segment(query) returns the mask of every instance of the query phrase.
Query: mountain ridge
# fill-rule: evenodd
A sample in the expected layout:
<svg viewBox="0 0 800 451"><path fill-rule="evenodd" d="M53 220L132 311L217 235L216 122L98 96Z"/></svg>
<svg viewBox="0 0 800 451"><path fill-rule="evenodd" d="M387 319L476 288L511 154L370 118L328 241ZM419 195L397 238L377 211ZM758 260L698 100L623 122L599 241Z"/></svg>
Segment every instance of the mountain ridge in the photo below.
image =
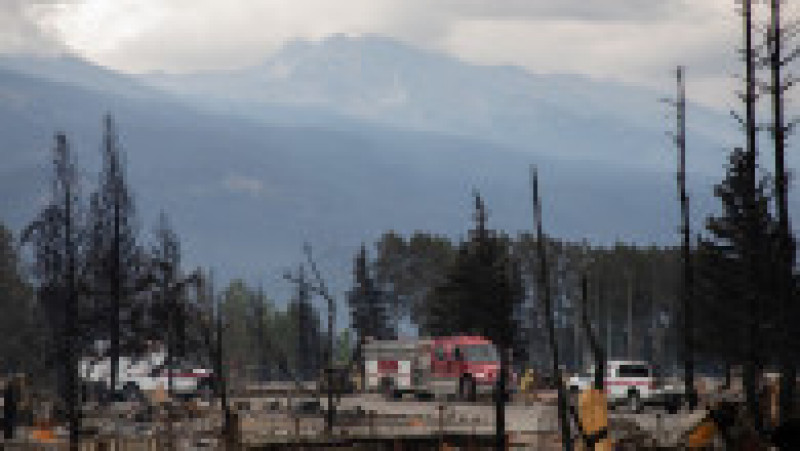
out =
<svg viewBox="0 0 800 451"><path fill-rule="evenodd" d="M130 183L140 208L140 226L145 236L160 209L169 212L186 249L188 265L214 266L221 277L268 278L271 285L286 288L281 278L284 269L303 260L301 245L306 240L316 247L322 271L332 278L331 286L340 291L349 283L350 259L362 241L369 243L389 228L405 234L421 229L458 239L470 227L471 189L478 188L487 199L491 226L512 233L530 228L528 165L535 162L540 168L547 233L566 239L586 239L596 244L610 244L618 240L643 244L675 243L678 211L674 185L674 155L662 131L644 131L607 117L602 127L592 125L598 110L579 109L566 116L553 117L583 101L565 99L562 109L530 112L543 118L537 146L506 143L463 126L464 134L450 134L441 122L434 131L405 126L402 121L370 120L339 110L269 102L239 105L208 98L207 104L134 77L100 69L107 82L93 85L94 75L21 66L7 67L8 58L0 58L0 154L5 162L0 179L0 218L17 229L32 218L46 193L52 135L57 129L67 131L84 172L88 191L98 169L101 115L115 113L127 157ZM693 216L696 220L709 211L712 183L722 176L718 165L712 175L690 164ZM518 119L529 113L526 97L513 102L521 111L509 110L506 122L521 129L532 125ZM600 151L574 155L570 151L582 146ZM624 158L627 152L648 152L643 159ZM435 98L422 104L438 108ZM486 83L483 68L477 80Z"/></svg>
<svg viewBox="0 0 800 451"><path fill-rule="evenodd" d="M646 88L604 81L600 82L581 76L554 76L535 74L515 66L495 66L470 64L440 53L415 48L388 38L369 36L365 38L336 36L317 42L295 40L258 64L242 69L216 72L141 78L154 86L194 99L202 98L207 104L226 105L255 117L260 117L260 110L279 104L317 109L347 117L404 128L480 138L523 150L543 141L545 150L563 141L575 157L607 158L642 166L659 167L659 160L636 153L637 148L669 145L663 133L672 128L669 107L658 101L663 95ZM707 172L715 171L724 163L716 149L731 146L737 135L728 115L689 102L689 133L697 151L689 155L691 167ZM586 141L568 142L577 135L590 136ZM279 76L274 75L276 66L285 72ZM620 151L614 154L613 143L620 145Z"/></svg>

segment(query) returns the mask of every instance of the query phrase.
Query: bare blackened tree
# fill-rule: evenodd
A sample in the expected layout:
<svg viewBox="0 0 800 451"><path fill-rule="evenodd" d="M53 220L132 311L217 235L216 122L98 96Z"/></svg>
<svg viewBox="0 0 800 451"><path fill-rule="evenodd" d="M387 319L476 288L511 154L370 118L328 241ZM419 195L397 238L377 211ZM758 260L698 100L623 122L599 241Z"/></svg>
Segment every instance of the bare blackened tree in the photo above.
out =
<svg viewBox="0 0 800 451"><path fill-rule="evenodd" d="M558 396L558 409L563 449L569 451L573 449L572 437L569 423L567 403L559 361L558 343L556 341L554 321L550 296L550 284L548 270L547 257L544 246L544 237L542 221L541 203L539 195L538 175L535 167L531 167L532 180L534 221L536 229L539 260L538 292L540 292L545 311L545 318L551 352L552 364L552 370L554 382L557 386Z"/></svg>
<svg viewBox="0 0 800 451"><path fill-rule="evenodd" d="M744 84L744 92L739 95L745 106L745 114L743 119L734 112L731 113L738 121L746 137L745 151L737 150L732 154L730 171L739 178L734 179L745 209L739 212L744 219L742 233L744 234L739 241L751 244L742 248L744 253L737 270L742 271L743 280L754 282L760 280L758 247L756 243L759 238L759 214L764 212L758 212L759 198L765 194L757 179L758 157L757 142L756 105L759 95L756 89L758 82L756 78L756 45L753 40L754 14L752 0L742 0L742 14L744 34L744 47L741 51L745 67ZM747 298L740 307L746 314L747 322L744 326L746 359L736 359L743 363L747 408L756 425L760 425L760 414L757 404L757 383L763 362L759 354L759 350L761 346L759 330L761 324L759 312L764 300L764 294L761 290L746 289L741 291ZM709 274L723 267L727 260L723 258L717 265L698 269L698 273L706 272L705 281L708 284ZM717 249L701 241L704 248L698 253L705 258L715 258L712 253ZM711 296L716 298L730 281L716 280L711 284L717 284ZM737 358L733 355L728 355L727 361ZM717 196L724 193L718 187ZM709 296L707 287L705 297Z"/></svg>
<svg viewBox="0 0 800 451"><path fill-rule="evenodd" d="M78 175L66 137L62 132L55 136L54 174L51 200L36 219L23 232L22 241L33 245L35 262L34 271L38 284L38 292L52 333L54 362L59 370L59 388L62 404L67 413L70 433L70 449L78 449L78 433L80 425L80 414L78 380L78 356L85 343L86 336L80 334L83 323L79 315L79 275L81 264L80 245L81 239L79 213L79 196Z"/></svg>
<svg viewBox="0 0 800 451"><path fill-rule="evenodd" d="M747 171L743 175L747 177L744 181L747 185L746 195L748 208L745 212L747 219L747 236L752 244L758 237L758 199L759 189L756 175L758 158L757 141L756 135L757 131L755 112L755 105L757 100L754 57L754 47L752 35L753 25L753 10L752 0L743 0L743 14L745 33L745 94L744 99L746 111L744 125L746 136ZM763 294L760 290L744 290L747 295L747 310L749 319L747 341L747 359L745 363L745 378L746 398L748 409L756 425L761 425L760 412L757 403L756 385L760 371L760 360L758 356L760 319L759 308ZM747 275L751 280L760 280L758 268L758 256L751 245L746 255Z"/></svg>
<svg viewBox="0 0 800 451"><path fill-rule="evenodd" d="M686 108L684 74L684 66L678 66L676 71L677 95L676 100L664 99L676 108L676 130L674 134L670 133L674 139L678 153L677 184L681 215L681 225L682 245L681 249L682 261L681 269L682 273L681 282L681 310L682 324L680 329L681 333L681 347L684 375L684 389L689 401L690 407L694 408L697 402L696 391L694 385L694 346L692 334L694 329L693 312L693 274L692 263L689 198L686 188Z"/></svg>
<svg viewBox="0 0 800 451"><path fill-rule="evenodd" d="M689 198L686 191L686 168L685 97L683 73L683 67L679 66L677 72L678 97L677 102L677 128L676 139L679 155L679 166L677 176L682 218L682 264L683 276L681 286L683 329L682 351L683 355L685 391L688 398L690 407L694 408L697 402L694 384L694 363L692 331L694 327L693 322L693 275L691 255Z"/></svg>
<svg viewBox="0 0 800 451"><path fill-rule="evenodd" d="M793 276L795 260L795 245L789 222L787 173L785 167L785 153L786 137L789 127L785 124L784 113L784 92L798 80L790 78L786 79L782 78L782 69L800 53L796 50L784 57L781 50L787 37L782 27L780 12L781 0L770 0L771 11L768 38L770 54L769 62L771 77L769 90L772 95L773 118L771 126L774 140L775 209L777 214L780 245L776 265L778 269L779 304L782 320L780 327L783 332L783 343L780 347L781 388L780 393L780 420L785 422L792 418L797 369L796 349L791 345L795 340L794 335L798 313L793 294L794 288ZM797 34L796 29L791 34Z"/></svg>

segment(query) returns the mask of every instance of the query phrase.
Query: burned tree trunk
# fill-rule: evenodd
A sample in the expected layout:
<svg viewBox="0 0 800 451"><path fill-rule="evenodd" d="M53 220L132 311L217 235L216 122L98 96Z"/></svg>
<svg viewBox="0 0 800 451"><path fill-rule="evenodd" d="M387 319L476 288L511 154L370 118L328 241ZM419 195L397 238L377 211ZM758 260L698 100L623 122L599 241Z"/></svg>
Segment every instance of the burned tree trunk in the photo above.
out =
<svg viewBox="0 0 800 451"><path fill-rule="evenodd" d="M537 237L537 251L539 258L539 265L538 286L544 304L546 325L551 352L553 379L557 387L558 397L558 409L563 449L569 451L573 449L572 439L569 420L566 395L563 385L562 376L559 364L559 354L555 334L554 321L550 296L550 287L546 253L544 247L544 236L542 222L542 216L538 184L538 176L535 166L532 170L534 215Z"/></svg>
<svg viewBox="0 0 800 451"><path fill-rule="evenodd" d="M782 341L779 351L779 363L781 371L780 398L780 420L784 422L789 420L793 414L794 393L796 382L796 357L793 353L795 339L793 332L795 325L793 321L793 285L794 245L789 224L788 201L788 188L785 164L785 150L786 128L784 121L784 91L789 87L781 77L782 68L793 56L786 61L782 59L781 51L783 35L781 27L780 10L780 0L770 0L771 17L769 30L770 52L771 91L773 102L773 120L772 127L774 139L775 176L775 199L778 224L779 248L777 265L779 273L778 281L779 295L778 309L781 314Z"/></svg>

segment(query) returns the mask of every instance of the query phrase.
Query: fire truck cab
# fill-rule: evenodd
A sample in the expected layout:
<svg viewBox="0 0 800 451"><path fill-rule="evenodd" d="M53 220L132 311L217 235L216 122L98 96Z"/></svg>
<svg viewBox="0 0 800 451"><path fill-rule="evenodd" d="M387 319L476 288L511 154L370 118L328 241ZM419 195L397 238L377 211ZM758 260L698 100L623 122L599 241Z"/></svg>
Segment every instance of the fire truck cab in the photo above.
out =
<svg viewBox="0 0 800 451"><path fill-rule="evenodd" d="M467 336L438 338L433 341L431 357L431 384L435 393L457 394L460 399L469 400L474 400L477 394L491 393L499 375L499 356L493 344L483 337Z"/></svg>
<svg viewBox="0 0 800 451"><path fill-rule="evenodd" d="M367 377L365 387L369 391L379 391L388 396L397 398L406 393L412 393L420 397L441 396L455 396L463 400L474 400L478 394L491 393L499 375L499 356L495 347L488 339L478 336L454 336L425 339L410 339L370 341L364 347L365 368ZM513 382L509 381L508 387L512 386Z"/></svg>

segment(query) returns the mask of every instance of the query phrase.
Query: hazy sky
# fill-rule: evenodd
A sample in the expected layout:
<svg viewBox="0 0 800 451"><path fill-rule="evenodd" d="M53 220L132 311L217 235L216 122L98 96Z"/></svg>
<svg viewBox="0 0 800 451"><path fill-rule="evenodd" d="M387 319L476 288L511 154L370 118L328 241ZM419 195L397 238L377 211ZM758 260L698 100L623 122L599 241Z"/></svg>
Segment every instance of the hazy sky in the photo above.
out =
<svg viewBox="0 0 800 451"><path fill-rule="evenodd" d="M511 64L523 66L535 73L572 73L636 83L671 90L675 64L687 65L690 97L725 109L734 102L731 92L732 77L739 69L735 52L741 40L740 18L736 13L736 0L0 0L0 51L25 52L71 50L94 62L119 70L134 72L160 70L181 72L217 68L231 68L255 64L287 41L295 38L320 39L336 33L355 35L370 33L392 36L408 43L445 52L471 62L486 64Z"/></svg>

